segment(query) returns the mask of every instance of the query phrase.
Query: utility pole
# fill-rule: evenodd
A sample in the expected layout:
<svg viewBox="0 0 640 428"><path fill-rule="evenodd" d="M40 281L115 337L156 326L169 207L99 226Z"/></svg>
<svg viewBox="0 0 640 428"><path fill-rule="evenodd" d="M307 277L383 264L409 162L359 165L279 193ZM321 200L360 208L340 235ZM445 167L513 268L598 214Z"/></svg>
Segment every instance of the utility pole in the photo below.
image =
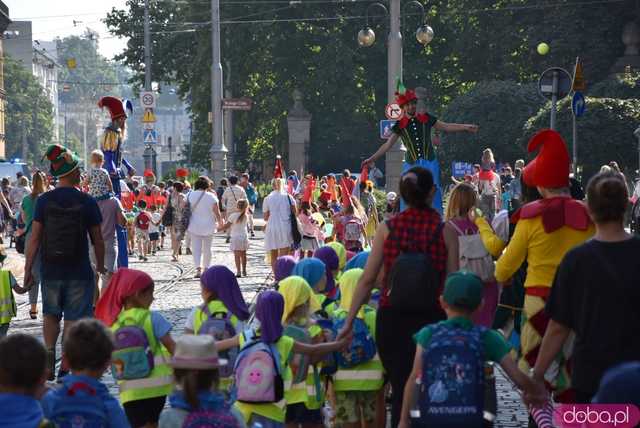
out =
<svg viewBox="0 0 640 428"><path fill-rule="evenodd" d="M212 173L214 182L219 183L221 179L225 177L227 173L227 167L226 163L227 151L223 139L223 124L222 97L223 85L221 59L220 36L220 5L219 0L211 0L212 43L212 126L212 146L210 150L212 161Z"/></svg>
<svg viewBox="0 0 640 428"><path fill-rule="evenodd" d="M83 142L84 162L84 167L88 169L88 156L87 135L87 117L85 113L83 124Z"/></svg>
<svg viewBox="0 0 640 428"><path fill-rule="evenodd" d="M149 0L145 0L144 13L144 51L145 73L145 90L150 92L151 88L151 62L150 29L149 4Z"/></svg>
<svg viewBox="0 0 640 428"><path fill-rule="evenodd" d="M398 78L402 79L403 66L402 61L403 52L401 26L401 0L390 0L389 6L390 28L387 53L388 55L388 74L387 79L388 99L388 103L395 103L396 79ZM386 177L386 189L389 191L397 191L402 170L404 157L406 150L400 141L392 148L387 152L385 169Z"/></svg>

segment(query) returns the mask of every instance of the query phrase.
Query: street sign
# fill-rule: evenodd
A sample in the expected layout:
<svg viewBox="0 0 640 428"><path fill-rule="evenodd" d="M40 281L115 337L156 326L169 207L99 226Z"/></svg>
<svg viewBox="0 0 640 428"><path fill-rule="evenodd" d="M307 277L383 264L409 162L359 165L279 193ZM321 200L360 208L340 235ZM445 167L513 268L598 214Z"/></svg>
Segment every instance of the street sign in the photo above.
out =
<svg viewBox="0 0 640 428"><path fill-rule="evenodd" d="M143 109L152 109L156 107L156 98L154 93L150 91L145 91L140 93L140 99L141 105Z"/></svg>
<svg viewBox="0 0 640 428"><path fill-rule="evenodd" d="M249 98L236 98L238 99L231 98L227 98L222 100L222 109L227 110L250 111L252 108L253 100Z"/></svg>
<svg viewBox="0 0 640 428"><path fill-rule="evenodd" d="M380 120L379 126L380 138L383 139L388 139L392 134L392 128L396 121L394 120Z"/></svg>
<svg viewBox="0 0 640 428"><path fill-rule="evenodd" d="M583 70L582 63L579 57L576 60L576 64L574 68L574 72L572 86L572 91L577 92L586 91L586 82L584 76Z"/></svg>
<svg viewBox="0 0 640 428"><path fill-rule="evenodd" d="M143 123L143 129L148 130L153 130L155 127L155 123L153 122L149 122L147 123Z"/></svg>
<svg viewBox="0 0 640 428"><path fill-rule="evenodd" d="M572 100L572 105L571 103L573 115L576 117L580 117L584 115L586 108L586 103L585 98L581 92L578 91L574 93Z"/></svg>
<svg viewBox="0 0 640 428"><path fill-rule="evenodd" d="M553 93L553 85L554 75L557 77L557 100L561 99L567 96L571 91L572 81L572 77L565 69L554 67L544 71L540 77L539 82L539 91L544 98L552 99Z"/></svg>
<svg viewBox="0 0 640 428"><path fill-rule="evenodd" d="M73 70L77 67L77 62L75 58L71 58L67 59L67 65L68 69Z"/></svg>
<svg viewBox="0 0 640 428"><path fill-rule="evenodd" d="M467 174L471 174L473 170L473 166L471 163L463 162L453 162L452 165L452 175L456 177L462 177L466 175Z"/></svg>
<svg viewBox="0 0 640 428"><path fill-rule="evenodd" d="M144 144L157 144L157 132L154 130L145 129L143 132L143 138Z"/></svg>
<svg viewBox="0 0 640 428"><path fill-rule="evenodd" d="M148 109L146 110L145 110L142 121L144 123L152 123L156 122L156 118L155 115L152 110Z"/></svg>
<svg viewBox="0 0 640 428"><path fill-rule="evenodd" d="M385 114L388 120L398 120L403 116L403 112L399 104L395 103L391 103L386 105L385 110Z"/></svg>

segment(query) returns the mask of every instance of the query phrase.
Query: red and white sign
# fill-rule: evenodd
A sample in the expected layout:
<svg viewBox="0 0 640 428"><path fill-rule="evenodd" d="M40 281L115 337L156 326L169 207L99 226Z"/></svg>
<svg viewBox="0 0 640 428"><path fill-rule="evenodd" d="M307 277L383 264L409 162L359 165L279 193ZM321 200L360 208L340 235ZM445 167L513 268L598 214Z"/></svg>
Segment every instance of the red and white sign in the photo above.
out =
<svg viewBox="0 0 640 428"><path fill-rule="evenodd" d="M403 112L401 107L396 103L391 103L386 105L385 109L385 113L386 117L390 120L398 120L403 116Z"/></svg>

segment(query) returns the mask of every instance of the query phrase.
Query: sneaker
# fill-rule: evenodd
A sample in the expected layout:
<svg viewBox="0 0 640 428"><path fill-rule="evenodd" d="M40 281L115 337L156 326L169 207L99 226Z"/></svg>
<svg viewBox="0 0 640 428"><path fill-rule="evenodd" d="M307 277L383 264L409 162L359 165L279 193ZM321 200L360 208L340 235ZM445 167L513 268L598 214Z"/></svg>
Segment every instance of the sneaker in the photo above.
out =
<svg viewBox="0 0 640 428"><path fill-rule="evenodd" d="M251 238L255 238L255 233L252 231L250 234Z"/></svg>
<svg viewBox="0 0 640 428"><path fill-rule="evenodd" d="M140 262L141 261L145 259L144 258L141 254L139 257Z"/></svg>
<svg viewBox="0 0 640 428"><path fill-rule="evenodd" d="M144 262L148 261L148 258L146 257L141 258L144 260L142 261L146 261Z"/></svg>
<svg viewBox="0 0 640 428"><path fill-rule="evenodd" d="M237 273L236 276L236 278L241 278L242 277L241 273Z"/></svg>

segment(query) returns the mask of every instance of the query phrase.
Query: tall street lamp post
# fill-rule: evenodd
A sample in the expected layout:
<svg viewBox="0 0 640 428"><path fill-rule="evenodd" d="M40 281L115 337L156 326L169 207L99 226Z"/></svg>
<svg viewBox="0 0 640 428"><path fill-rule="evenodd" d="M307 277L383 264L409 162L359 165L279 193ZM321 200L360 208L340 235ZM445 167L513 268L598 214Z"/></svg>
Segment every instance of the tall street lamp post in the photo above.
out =
<svg viewBox="0 0 640 428"><path fill-rule="evenodd" d="M373 3L367 7L367 25L358 34L358 43L364 47L371 47L375 42L375 32L369 26L369 12L371 8L376 7L382 8L389 15L390 21L387 56L388 62L387 87L388 103L395 102L396 78L402 78L402 49L401 17L402 15L401 0L389 0L389 11L382 3ZM386 155L386 189L391 190L397 189L401 172L405 149L399 142L393 149L388 151ZM416 38L419 43L426 46L433 40L434 34L433 29L426 24L426 16L424 6L416 0L412 0L405 5L419 8L422 13L422 24L416 31Z"/></svg>

